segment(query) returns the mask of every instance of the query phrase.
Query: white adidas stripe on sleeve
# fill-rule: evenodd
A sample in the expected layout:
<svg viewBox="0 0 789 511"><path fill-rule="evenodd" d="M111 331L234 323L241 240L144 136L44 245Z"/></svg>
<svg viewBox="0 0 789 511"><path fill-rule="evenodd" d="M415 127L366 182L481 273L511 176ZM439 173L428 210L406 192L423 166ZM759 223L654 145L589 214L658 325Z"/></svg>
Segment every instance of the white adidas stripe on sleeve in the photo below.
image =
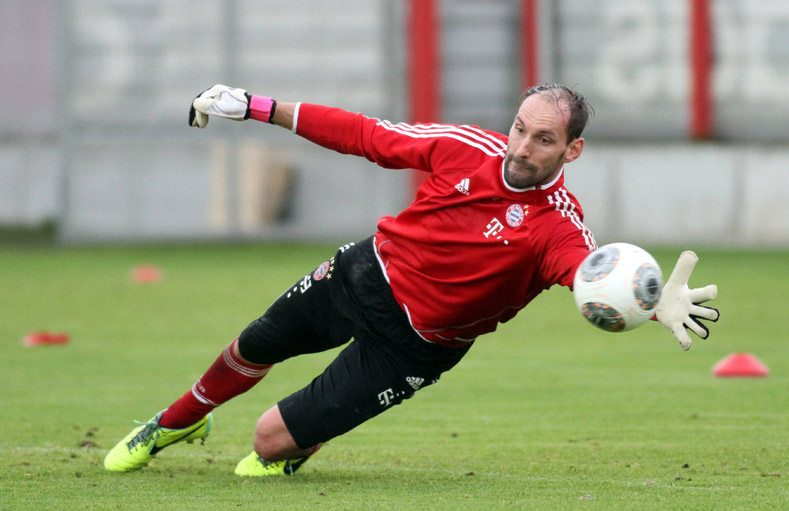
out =
<svg viewBox="0 0 789 511"><path fill-rule="evenodd" d="M379 121L378 125L388 130L413 138L432 138L445 137L454 139L476 148L490 156L503 156L506 151L506 144L496 138L485 133L466 126L459 126L438 124L422 125L417 126L403 123L394 125L388 121Z"/></svg>
<svg viewBox="0 0 789 511"><path fill-rule="evenodd" d="M597 249L597 245L591 232L581 221L574 205L570 200L565 189L561 188L547 197L550 204L555 205L555 209L560 212L562 216L567 218L572 222L574 226L580 230L590 251Z"/></svg>

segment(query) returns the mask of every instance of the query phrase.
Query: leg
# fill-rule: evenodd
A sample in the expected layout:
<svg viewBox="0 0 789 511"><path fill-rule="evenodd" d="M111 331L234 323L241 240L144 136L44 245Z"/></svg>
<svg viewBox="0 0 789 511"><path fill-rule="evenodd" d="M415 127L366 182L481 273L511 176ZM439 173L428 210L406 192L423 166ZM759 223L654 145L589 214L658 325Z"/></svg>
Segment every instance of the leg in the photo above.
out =
<svg viewBox="0 0 789 511"><path fill-rule="evenodd" d="M162 412L159 425L170 428L185 428L199 420L221 404L247 391L257 384L270 370L273 364L256 364L246 360L240 355L238 344L240 339L236 339L224 350L210 367L186 393Z"/></svg>
<svg viewBox="0 0 789 511"><path fill-rule="evenodd" d="M168 427L185 427L228 400L249 390L263 378L274 364L298 355L323 351L343 344L350 339L352 325L334 310L330 296L329 279L323 279L324 274L312 272L299 281L276 300L263 316L252 322L240 335L218 358L210 369L195 384L189 392L163 412L161 424Z"/></svg>
<svg viewBox="0 0 789 511"><path fill-rule="evenodd" d="M257 424L254 444L257 455L265 460L274 461L306 457L312 454L317 450L315 446L305 449L300 448L296 443L282 418L278 405L275 405L261 416Z"/></svg>
<svg viewBox="0 0 789 511"><path fill-rule="evenodd" d="M229 399L248 390L264 377L271 366L252 364L238 357L237 339L226 347L204 375L180 398L145 424L137 427L111 450L105 458L105 467L112 471L124 472L145 467L159 451L173 444L183 441L191 443L196 439L205 440L211 431L212 423L212 410Z"/></svg>
<svg viewBox="0 0 789 511"><path fill-rule="evenodd" d="M343 297L336 298L350 317L357 317L352 331L356 340L346 347L328 367L306 387L282 400L260 418L256 428L255 451L237 465L236 474L254 476L292 474L322 443L347 432L373 417L411 397L416 391L437 381L440 374L454 366L468 350L469 346L453 349L427 343L413 331L405 314L395 300L372 252L372 241L351 248L339 258L337 266L344 269L331 280L342 281ZM324 312L314 308L304 311L305 318ZM261 363L269 360L247 357ZM241 353L246 357L246 350L241 346Z"/></svg>
<svg viewBox="0 0 789 511"><path fill-rule="evenodd" d="M277 448L270 451L296 447L306 450L343 434L372 418L412 397L417 391L438 381L441 373L455 365L469 349L465 348L452 349L444 347L445 355L441 360L425 362L412 358L412 353L398 351L378 341L369 341L357 338L347 346L327 368L307 386L278 402L276 414L270 410L260 420L257 431L256 446L270 436L278 440ZM280 419L289 432L289 436L282 435ZM271 452L267 455L278 455L280 452Z"/></svg>
<svg viewBox="0 0 789 511"><path fill-rule="evenodd" d="M257 424L255 438L255 451L238 464L235 474L243 476L291 475L326 441L344 433L414 394L416 390L437 380L438 376L431 370L424 372L388 349L377 344L355 341L346 347L328 367L306 387L282 400L262 415Z"/></svg>
<svg viewBox="0 0 789 511"><path fill-rule="evenodd" d="M255 440L255 451L240 461L235 470L235 474L239 476L251 476L256 477L293 475L323 444L319 443L309 448L305 449L299 447L290 433L282 417L277 404L262 415L257 424Z"/></svg>
<svg viewBox="0 0 789 511"><path fill-rule="evenodd" d="M350 340L352 324L334 310L329 290L330 272L312 272L274 302L265 315L253 322L244 330L238 339L225 348L205 374L180 398L148 422L136 428L112 449L105 459L105 467L110 470L126 471L145 467L160 449L180 441L190 442L207 437L212 425L211 409L248 390L263 378L273 364L299 354L316 352L335 347Z"/></svg>

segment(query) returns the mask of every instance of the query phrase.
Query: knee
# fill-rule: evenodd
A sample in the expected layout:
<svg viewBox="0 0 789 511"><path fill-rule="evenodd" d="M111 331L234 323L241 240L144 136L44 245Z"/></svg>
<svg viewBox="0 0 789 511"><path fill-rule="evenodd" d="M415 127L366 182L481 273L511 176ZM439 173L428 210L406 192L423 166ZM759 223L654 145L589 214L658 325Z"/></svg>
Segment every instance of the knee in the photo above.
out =
<svg viewBox="0 0 789 511"><path fill-rule="evenodd" d="M254 321L243 330L238 338L237 345L239 353L243 359L249 362L257 364L270 364L279 362L265 347L265 327L264 329L265 316Z"/></svg>
<svg viewBox="0 0 789 511"><path fill-rule="evenodd" d="M290 459L302 456L304 451L298 447L289 431L285 425L277 406L274 406L260 417L256 426L254 445L255 452L263 459L271 461L276 461L284 459Z"/></svg>
<svg viewBox="0 0 789 511"><path fill-rule="evenodd" d="M254 442L254 451L263 459L271 461L276 461L281 459L281 448L278 444L277 437L261 416L256 426Z"/></svg>

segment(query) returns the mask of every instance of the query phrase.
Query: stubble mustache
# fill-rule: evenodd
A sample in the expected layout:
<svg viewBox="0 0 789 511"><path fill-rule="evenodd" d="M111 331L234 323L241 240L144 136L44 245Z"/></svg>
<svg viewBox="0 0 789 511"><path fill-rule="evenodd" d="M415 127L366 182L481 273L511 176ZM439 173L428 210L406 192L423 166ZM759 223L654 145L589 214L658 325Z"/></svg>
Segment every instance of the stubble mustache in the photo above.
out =
<svg viewBox="0 0 789 511"><path fill-rule="evenodd" d="M538 166L526 160L513 155L508 155L506 158L506 166L509 170L513 163L519 167L532 173L538 171Z"/></svg>

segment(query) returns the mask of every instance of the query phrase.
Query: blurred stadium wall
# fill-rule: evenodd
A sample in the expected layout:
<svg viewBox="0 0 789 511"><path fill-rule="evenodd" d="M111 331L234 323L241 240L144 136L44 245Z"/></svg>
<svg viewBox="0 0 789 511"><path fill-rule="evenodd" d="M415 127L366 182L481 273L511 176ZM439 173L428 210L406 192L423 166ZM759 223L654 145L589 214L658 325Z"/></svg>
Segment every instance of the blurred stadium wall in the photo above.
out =
<svg viewBox="0 0 789 511"><path fill-rule="evenodd" d="M31 227L53 221L63 242L214 239L355 239L371 233L379 216L398 213L411 199L411 181L408 172L380 170L362 159L332 154L277 128L215 120L204 131L186 127L189 100L213 83L224 83L283 100L323 103L395 121L409 120L409 47L411 2L431 2L436 8L438 121L471 124L506 132L513 117L515 100L528 80L567 83L585 93L597 111L586 134L585 155L567 168L567 183L584 205L588 223L600 242L697 243L740 246L789 245L789 168L789 2L781 0L488 0L346 0L341 2L252 0L0 0L0 70L4 79L0 101L0 226ZM710 28L708 53L699 58L699 7ZM709 63L708 99L698 97L699 61ZM700 134L691 126L700 113L707 122Z"/></svg>

